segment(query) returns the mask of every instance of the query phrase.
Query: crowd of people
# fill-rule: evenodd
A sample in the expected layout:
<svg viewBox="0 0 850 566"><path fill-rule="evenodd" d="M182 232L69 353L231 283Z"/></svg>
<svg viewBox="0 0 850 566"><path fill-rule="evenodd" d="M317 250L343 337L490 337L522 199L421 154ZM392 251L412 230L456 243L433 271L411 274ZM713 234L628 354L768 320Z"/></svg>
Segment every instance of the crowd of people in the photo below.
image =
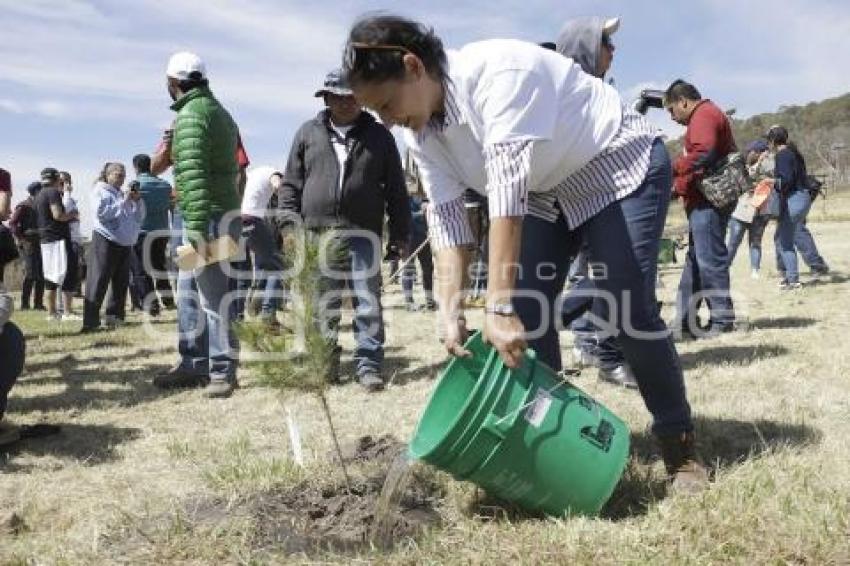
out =
<svg viewBox="0 0 850 566"><path fill-rule="evenodd" d="M567 22L556 42L538 45L514 40L484 40L449 52L429 27L400 17L381 15L358 20L347 38L341 70L331 71L315 94L325 107L296 131L284 168L250 165L237 125L213 94L204 62L195 54L181 51L170 58L165 75L176 118L153 153L134 156L135 180L127 184L124 164L107 162L93 188L92 233L85 255L82 333L98 332L121 325L129 292L131 306L154 318L164 309L177 309L179 362L152 381L159 388L202 387L210 397L228 397L236 390L239 347L233 323L254 313L273 332L286 297L282 241L295 229L316 237L330 229L343 254L331 260L324 287L331 293L318 320L336 356L326 380L341 382L338 338L342 297L348 292L354 308L355 378L368 392L383 389L384 332L381 263L394 258L408 311L439 311L442 340L450 355L465 356L467 291L484 283L484 334L508 366L516 368L528 346L554 370L562 370L560 330L573 329L580 358L598 366L602 380L638 390L646 403L670 478L685 489L702 487L708 478L696 452L693 422L673 334L700 339L736 330L728 269L746 232L753 277L759 277L762 235L769 218L776 218L777 265L785 291L800 288L797 251L817 275L829 271L805 223L815 193L802 155L779 124L745 147L753 187L731 207L717 208L703 196L702 181L718 172L738 149L727 114L685 80L674 81L657 104L686 129L683 154L672 161L658 131L642 116L648 106L627 104L604 78L613 60L619 19L583 18ZM78 320L72 301L80 294L82 243L70 175L48 166L15 209L10 222L25 268L20 308L45 310L51 323ZM671 198L682 198L689 220L688 243L671 334L655 297L659 245ZM9 320L9 295L2 297L3 348L24 349L20 333ZM405 171L391 128L400 125L415 166ZM0 416L13 380L5 363L0 376ZM420 307L414 302L415 258L419 263L425 299ZM0 193L0 216L9 217L8 198ZM174 186L158 177L173 166ZM698 317L703 304L711 315L704 325ZM182 264L191 251L198 264Z"/></svg>

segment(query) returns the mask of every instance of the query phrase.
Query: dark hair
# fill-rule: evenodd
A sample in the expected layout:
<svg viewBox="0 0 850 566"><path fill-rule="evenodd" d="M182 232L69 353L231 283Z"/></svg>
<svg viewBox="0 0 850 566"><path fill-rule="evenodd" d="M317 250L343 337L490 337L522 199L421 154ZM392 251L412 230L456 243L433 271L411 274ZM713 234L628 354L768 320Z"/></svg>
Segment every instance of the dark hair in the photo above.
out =
<svg viewBox="0 0 850 566"><path fill-rule="evenodd" d="M342 70L349 83L378 82L402 78L405 72L403 58L408 52L420 58L428 74L443 83L447 80L447 58L442 42L432 29L420 23L397 16L382 14L366 16L356 22L351 29L344 51Z"/></svg>
<svg viewBox="0 0 850 566"><path fill-rule="evenodd" d="M694 101L701 100L702 96L695 86L681 79L677 79L671 84L665 92L663 100L665 106L683 99L692 100Z"/></svg>
<svg viewBox="0 0 850 566"><path fill-rule="evenodd" d="M207 87L209 83L207 79L202 77L197 71L190 74L190 79L178 81L178 86L182 93L187 93L196 88L203 87Z"/></svg>
<svg viewBox="0 0 850 566"><path fill-rule="evenodd" d="M773 125L766 134L767 141L776 145L786 145L789 150L794 154L804 171L806 170L806 164L805 159L796 144L789 140L789 134L786 128L780 125Z"/></svg>
<svg viewBox="0 0 850 566"><path fill-rule="evenodd" d="M107 182L107 177L110 169L114 168L119 167L126 170L123 164L119 162L106 162L103 167L98 177L98 181Z"/></svg>
<svg viewBox="0 0 850 566"><path fill-rule="evenodd" d="M149 173L151 169L151 159L149 155L145 154L138 154L133 157L132 162L135 169L140 173Z"/></svg>

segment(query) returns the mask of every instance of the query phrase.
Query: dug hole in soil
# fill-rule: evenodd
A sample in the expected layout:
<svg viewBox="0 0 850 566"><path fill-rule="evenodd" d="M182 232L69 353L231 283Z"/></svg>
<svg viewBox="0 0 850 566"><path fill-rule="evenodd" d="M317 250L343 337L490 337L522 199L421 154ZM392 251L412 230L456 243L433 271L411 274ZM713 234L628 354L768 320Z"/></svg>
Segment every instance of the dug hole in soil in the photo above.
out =
<svg viewBox="0 0 850 566"><path fill-rule="evenodd" d="M241 514L249 515L255 526L252 541L253 548L290 553L355 552L379 543L370 540L375 519L375 511L388 471L398 455L408 448L388 434L376 439L367 436L360 439L353 449L344 450L352 482L350 494L342 481L333 481L324 484L304 483L290 488L270 490L250 496L239 505ZM441 517L437 509L444 496L443 490L425 470L413 473L395 512L391 538L394 543L421 535L427 530L440 527Z"/></svg>

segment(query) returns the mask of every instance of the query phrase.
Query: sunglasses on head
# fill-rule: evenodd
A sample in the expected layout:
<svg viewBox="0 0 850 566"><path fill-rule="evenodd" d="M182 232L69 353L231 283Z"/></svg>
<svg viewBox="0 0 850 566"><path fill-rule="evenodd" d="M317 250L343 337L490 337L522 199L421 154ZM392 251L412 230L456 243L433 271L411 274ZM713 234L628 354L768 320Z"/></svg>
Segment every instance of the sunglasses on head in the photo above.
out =
<svg viewBox="0 0 850 566"><path fill-rule="evenodd" d="M348 69L354 69L358 54L364 51L378 51L397 52L403 55L410 53L409 49L402 46L383 44L371 44L360 42L349 42L345 49L343 60L344 66Z"/></svg>

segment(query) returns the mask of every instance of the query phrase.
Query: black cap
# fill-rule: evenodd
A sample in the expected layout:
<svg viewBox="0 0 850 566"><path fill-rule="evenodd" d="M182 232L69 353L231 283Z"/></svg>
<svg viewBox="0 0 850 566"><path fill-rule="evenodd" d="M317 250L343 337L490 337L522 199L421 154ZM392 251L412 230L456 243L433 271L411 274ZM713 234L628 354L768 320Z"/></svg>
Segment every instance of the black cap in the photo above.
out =
<svg viewBox="0 0 850 566"><path fill-rule="evenodd" d="M52 183L59 180L59 171L52 167L48 167L41 170L40 177L42 184L47 184Z"/></svg>
<svg viewBox="0 0 850 566"><path fill-rule="evenodd" d="M316 91L314 96L319 97L323 96L326 94L332 94L338 96L352 96L353 92L349 86L347 81L341 71L337 69L327 74L322 88Z"/></svg>

